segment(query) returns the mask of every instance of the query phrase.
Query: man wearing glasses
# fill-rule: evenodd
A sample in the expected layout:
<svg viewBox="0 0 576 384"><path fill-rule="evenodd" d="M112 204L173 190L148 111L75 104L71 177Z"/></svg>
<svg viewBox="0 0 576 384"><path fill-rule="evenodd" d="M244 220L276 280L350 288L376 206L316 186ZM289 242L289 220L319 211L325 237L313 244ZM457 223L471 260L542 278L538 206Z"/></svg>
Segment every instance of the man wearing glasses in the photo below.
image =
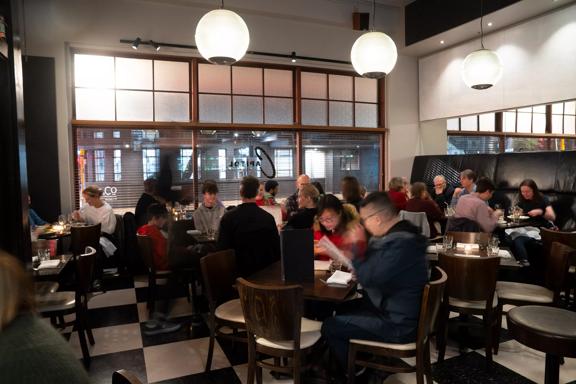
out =
<svg viewBox="0 0 576 384"><path fill-rule="evenodd" d="M398 218L397 211L386 192L374 192L364 199L360 206L360 215L363 226L358 225L347 240L351 242L363 237L366 229L372 236L364 255L349 254L353 265L358 283L364 288L364 297L354 303L351 308L323 321L322 334L342 365L346 366L349 339L365 339L383 342L406 343L415 341L422 289L428 280L428 266L426 256L426 238L419 234L419 230L409 222Z"/></svg>
<svg viewBox="0 0 576 384"><path fill-rule="evenodd" d="M431 195L433 199L442 210L450 206L451 199L454 193L454 188L447 184L445 177L442 175L436 175L433 180L434 187L432 191Z"/></svg>

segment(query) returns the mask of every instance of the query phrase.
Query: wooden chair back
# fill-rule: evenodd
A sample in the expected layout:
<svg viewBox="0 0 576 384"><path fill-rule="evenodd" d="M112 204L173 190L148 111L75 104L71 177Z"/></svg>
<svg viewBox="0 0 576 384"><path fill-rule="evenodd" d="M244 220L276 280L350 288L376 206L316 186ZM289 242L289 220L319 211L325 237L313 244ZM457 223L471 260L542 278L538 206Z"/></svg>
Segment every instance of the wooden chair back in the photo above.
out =
<svg viewBox="0 0 576 384"><path fill-rule="evenodd" d="M463 232L449 231L445 234L453 237L454 244L459 242L460 243L464 243L477 244L485 246L489 243L491 237L491 233L479 232Z"/></svg>
<svg viewBox="0 0 576 384"><path fill-rule="evenodd" d="M143 235L137 235L137 240L140 254L149 272L156 273L156 268L154 262L154 257L153 244L152 240L149 236Z"/></svg>
<svg viewBox="0 0 576 384"><path fill-rule="evenodd" d="M543 247L543 254L545 257L550 254L553 242L558 242L566 245L576 250L576 233L568 232L555 231L544 228L541 228L540 231ZM570 261L572 265L576 265L576 256L573 255Z"/></svg>
<svg viewBox="0 0 576 384"><path fill-rule="evenodd" d="M234 250L230 249L208 254L200 260L201 271L204 281L204 287L211 311L215 309L219 305L238 296L236 291L233 286L236 280L236 262Z"/></svg>
<svg viewBox="0 0 576 384"><path fill-rule="evenodd" d="M298 350L300 346L301 320L303 312L303 291L300 285L272 286L258 285L238 277L237 283L240 299L248 333L274 341L286 341L290 340L294 342L294 350Z"/></svg>
<svg viewBox="0 0 576 384"><path fill-rule="evenodd" d="M417 343L424 344L428 339L429 335L433 333L436 328L436 324L446 285L449 276L439 267L434 267L430 280L430 282L425 285L422 296L418 325Z"/></svg>
<svg viewBox="0 0 576 384"><path fill-rule="evenodd" d="M469 257L449 255L440 252L439 257L439 267L447 273L448 279L446 290L447 297L448 296L462 300L479 301L487 301L487 308L491 308L491 305L494 295L500 261L500 257Z"/></svg>
<svg viewBox="0 0 576 384"><path fill-rule="evenodd" d="M554 292L555 303L559 298L560 292L565 286L570 265L570 258L576 256L576 250L573 248L556 241L552 243L550 252L547 257L545 275L545 286Z"/></svg>
<svg viewBox="0 0 576 384"><path fill-rule="evenodd" d="M86 226L71 226L71 250L74 255L78 255L82 254L85 250L87 246L89 246L97 250L100 248L99 244L101 233L101 225L99 222L98 224Z"/></svg>
<svg viewBox="0 0 576 384"><path fill-rule="evenodd" d="M77 294L85 295L91 291L94 279L94 273L96 261L96 249L90 246L85 247L85 252L76 257L76 266L77 288Z"/></svg>
<svg viewBox="0 0 576 384"><path fill-rule="evenodd" d="M112 378L112 384L142 384L142 383L136 376L133 372L126 370L122 369L117 371L113 373Z"/></svg>

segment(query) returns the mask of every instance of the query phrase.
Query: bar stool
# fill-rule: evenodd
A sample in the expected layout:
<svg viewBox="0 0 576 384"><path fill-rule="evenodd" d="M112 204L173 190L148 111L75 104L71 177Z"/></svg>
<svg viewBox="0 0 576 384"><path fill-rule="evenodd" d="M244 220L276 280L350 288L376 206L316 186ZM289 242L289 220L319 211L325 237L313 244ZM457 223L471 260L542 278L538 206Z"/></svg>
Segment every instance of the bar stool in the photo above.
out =
<svg viewBox="0 0 576 384"><path fill-rule="evenodd" d="M508 312L507 317L508 330L514 339L529 347L546 353L545 374L545 384L557 384L559 380L559 365L561 357L576 357L576 313L563 309L544 306L523 306L514 308Z"/></svg>

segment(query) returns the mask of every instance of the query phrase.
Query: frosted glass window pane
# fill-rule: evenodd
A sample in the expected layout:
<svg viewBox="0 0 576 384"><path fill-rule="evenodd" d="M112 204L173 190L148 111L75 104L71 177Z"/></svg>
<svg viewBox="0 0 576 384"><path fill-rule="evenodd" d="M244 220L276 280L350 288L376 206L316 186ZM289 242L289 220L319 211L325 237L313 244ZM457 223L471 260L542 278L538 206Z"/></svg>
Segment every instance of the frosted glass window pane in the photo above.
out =
<svg viewBox="0 0 576 384"><path fill-rule="evenodd" d="M352 126L352 110L353 104L346 102L329 102L329 126Z"/></svg>
<svg viewBox="0 0 576 384"><path fill-rule="evenodd" d="M292 71L285 70L269 69L264 69L264 84L265 88L264 91L265 95L270 96L276 96L293 97L293 78Z"/></svg>
<svg viewBox="0 0 576 384"><path fill-rule="evenodd" d="M495 130L495 114L493 113L489 113L487 114L483 114L479 115L480 131L485 131L494 132Z"/></svg>
<svg viewBox="0 0 576 384"><path fill-rule="evenodd" d="M153 92L133 91L116 91L116 98L117 120L119 121L123 120L130 121L153 121Z"/></svg>
<svg viewBox="0 0 576 384"><path fill-rule="evenodd" d="M329 75L329 99L336 100L343 100L352 101L353 77L349 76L333 75Z"/></svg>
<svg viewBox="0 0 576 384"><path fill-rule="evenodd" d="M377 103L377 80L365 78L355 77L355 101L360 102L368 102Z"/></svg>
<svg viewBox="0 0 576 384"><path fill-rule="evenodd" d="M517 132L526 133L530 133L531 131L531 121L532 113L525 113L519 112L518 114L517 127Z"/></svg>
<svg viewBox="0 0 576 384"><path fill-rule="evenodd" d="M355 103L355 125L358 127L377 127L378 123L378 108L376 104Z"/></svg>
<svg viewBox="0 0 576 384"><path fill-rule="evenodd" d="M190 87L189 72L189 63L173 61L164 61L154 60L154 86L155 90L172 91L189 91Z"/></svg>
<svg viewBox="0 0 576 384"><path fill-rule="evenodd" d="M506 132L515 132L516 130L516 112L504 112L503 115L503 131Z"/></svg>
<svg viewBox="0 0 576 384"><path fill-rule="evenodd" d="M230 71L231 67L227 66L222 66L210 64L199 64L198 66L199 92L218 93L231 93L231 82Z"/></svg>
<svg viewBox="0 0 576 384"><path fill-rule="evenodd" d="M125 58L116 58L116 89L131 89L152 90L152 60Z"/></svg>
<svg viewBox="0 0 576 384"><path fill-rule="evenodd" d="M226 95L199 95L199 120L202 122L210 122L231 123L231 97Z"/></svg>
<svg viewBox="0 0 576 384"><path fill-rule="evenodd" d="M534 106L533 108L533 112L536 113L546 113L546 106L544 105L540 105L538 106Z"/></svg>
<svg viewBox="0 0 576 384"><path fill-rule="evenodd" d="M302 100L302 125L327 125L327 104L325 101L307 100Z"/></svg>
<svg viewBox="0 0 576 384"><path fill-rule="evenodd" d="M534 114L533 115L533 123L532 132L535 133L545 133L546 125L546 115L541 113L536 113Z"/></svg>
<svg viewBox="0 0 576 384"><path fill-rule="evenodd" d="M189 121L189 95L181 93L171 93L157 92L154 94L155 100L154 106L155 110L155 121Z"/></svg>
<svg viewBox="0 0 576 384"><path fill-rule="evenodd" d="M263 104L262 106L263 101L261 97L237 96L233 96L233 123L254 123L263 124Z"/></svg>
<svg viewBox="0 0 576 384"><path fill-rule="evenodd" d="M552 104L552 113L555 114L563 114L564 108L564 103L555 103L557 104Z"/></svg>
<svg viewBox="0 0 576 384"><path fill-rule="evenodd" d="M568 115L564 116L564 134L575 134L575 132L576 116L571 116Z"/></svg>
<svg viewBox="0 0 576 384"><path fill-rule="evenodd" d="M562 134L563 132L563 116L561 115L552 115L552 133L558 134Z"/></svg>
<svg viewBox="0 0 576 384"><path fill-rule="evenodd" d="M565 105L564 110L564 114L571 115L576 115L576 101L572 101L570 102L566 102Z"/></svg>
<svg viewBox="0 0 576 384"><path fill-rule="evenodd" d="M306 98L327 99L327 74L302 72L301 75L301 97Z"/></svg>
<svg viewBox="0 0 576 384"><path fill-rule="evenodd" d="M115 120L114 90L100 89L88 89L76 88L75 96L76 110L76 119L85 120Z"/></svg>
<svg viewBox="0 0 576 384"><path fill-rule="evenodd" d="M522 113L531 113L532 111L532 107L527 107L523 108L519 108L517 111L517 112Z"/></svg>
<svg viewBox="0 0 576 384"><path fill-rule="evenodd" d="M265 98L265 124L293 124L293 104L292 99L270 98Z"/></svg>
<svg viewBox="0 0 576 384"><path fill-rule="evenodd" d="M114 57L93 55L74 54L74 64L75 86L78 87L103 88L114 88Z"/></svg>
<svg viewBox="0 0 576 384"><path fill-rule="evenodd" d="M461 130L464 131L476 131L478 130L478 126L477 116L475 115L473 116L468 116L462 117L460 122L461 124Z"/></svg>
<svg viewBox="0 0 576 384"><path fill-rule="evenodd" d="M262 73L262 68L238 67L232 67L233 84L232 91L235 94L262 95L263 91L262 88L263 84Z"/></svg>
<svg viewBox="0 0 576 384"><path fill-rule="evenodd" d="M460 130L459 129L459 119L457 118L453 118L451 119L447 119L447 130L456 131Z"/></svg>

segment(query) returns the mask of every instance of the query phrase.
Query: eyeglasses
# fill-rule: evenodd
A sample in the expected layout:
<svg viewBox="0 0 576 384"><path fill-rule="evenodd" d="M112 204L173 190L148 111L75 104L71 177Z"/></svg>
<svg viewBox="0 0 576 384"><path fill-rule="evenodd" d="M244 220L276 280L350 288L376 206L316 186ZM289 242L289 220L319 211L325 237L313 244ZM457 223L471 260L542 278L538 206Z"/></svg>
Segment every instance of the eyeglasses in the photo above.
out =
<svg viewBox="0 0 576 384"><path fill-rule="evenodd" d="M363 223L364 223L370 218L381 212L382 212L386 209L382 209L378 210L365 217L364 218L360 217L360 222Z"/></svg>
<svg viewBox="0 0 576 384"><path fill-rule="evenodd" d="M318 221L323 224L326 223L332 223L336 221L337 217L335 216L331 216L327 217L320 217L319 216Z"/></svg>

